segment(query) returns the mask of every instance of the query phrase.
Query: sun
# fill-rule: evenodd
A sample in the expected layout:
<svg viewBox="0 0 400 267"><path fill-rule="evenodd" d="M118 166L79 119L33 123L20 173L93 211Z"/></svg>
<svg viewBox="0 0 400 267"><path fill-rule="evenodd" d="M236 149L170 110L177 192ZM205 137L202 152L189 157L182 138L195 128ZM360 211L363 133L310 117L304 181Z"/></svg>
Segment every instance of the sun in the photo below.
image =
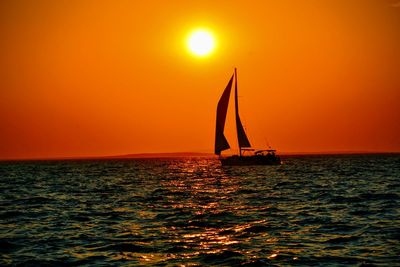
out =
<svg viewBox="0 0 400 267"><path fill-rule="evenodd" d="M189 36L187 40L187 46L190 52L194 55L199 57L203 57L208 55L212 53L215 48L215 40L211 32L207 30L202 29L198 29L198 30L193 31Z"/></svg>

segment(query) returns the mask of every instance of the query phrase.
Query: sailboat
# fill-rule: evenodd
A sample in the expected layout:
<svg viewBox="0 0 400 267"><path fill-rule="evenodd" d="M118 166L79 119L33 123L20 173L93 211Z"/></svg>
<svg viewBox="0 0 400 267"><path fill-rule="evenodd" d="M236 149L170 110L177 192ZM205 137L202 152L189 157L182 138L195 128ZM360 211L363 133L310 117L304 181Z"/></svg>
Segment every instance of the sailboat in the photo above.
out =
<svg viewBox="0 0 400 267"><path fill-rule="evenodd" d="M216 125L215 144L215 154L218 155L222 165L277 165L281 164L281 159L276 153L276 149L254 150L252 147L240 119L238 107L238 95L237 72L235 67L234 73L230 79L217 105ZM221 152L231 147L224 135L224 131L227 112L231 91L233 80L235 81L235 109L236 129L238 141L239 155L235 155L226 157L221 156Z"/></svg>

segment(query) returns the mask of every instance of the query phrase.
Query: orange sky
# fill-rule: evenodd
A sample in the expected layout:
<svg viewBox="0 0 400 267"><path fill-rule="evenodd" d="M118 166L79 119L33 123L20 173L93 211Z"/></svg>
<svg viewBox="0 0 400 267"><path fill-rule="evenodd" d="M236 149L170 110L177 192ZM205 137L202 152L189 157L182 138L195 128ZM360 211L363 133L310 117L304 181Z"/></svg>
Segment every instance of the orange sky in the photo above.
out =
<svg viewBox="0 0 400 267"><path fill-rule="evenodd" d="M266 140L281 152L353 151L400 151L400 1L390 0L260 1L167 1L5 1L0 1L0 159L114 155L131 153L188 151L213 152L216 104L236 65L238 74L241 116L252 143L257 147L265 146ZM210 57L199 59L188 54L184 42L186 35L199 25L211 29L218 40L217 50ZM233 127L232 118L228 118L227 135L234 147L236 142L229 130Z"/></svg>

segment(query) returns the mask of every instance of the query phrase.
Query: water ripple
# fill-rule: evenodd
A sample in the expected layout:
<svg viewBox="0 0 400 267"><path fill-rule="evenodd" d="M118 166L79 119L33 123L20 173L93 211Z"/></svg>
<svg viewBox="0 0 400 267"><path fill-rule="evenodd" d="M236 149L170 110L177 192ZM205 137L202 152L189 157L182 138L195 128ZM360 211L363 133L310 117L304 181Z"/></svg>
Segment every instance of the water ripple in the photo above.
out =
<svg viewBox="0 0 400 267"><path fill-rule="evenodd" d="M0 245L0 265L44 265L59 266L68 265L193 266L213 265L234 266L306 266L310 265L331 266L394 266L400 262L400 157L396 155L330 156L287 157L283 166L221 167L216 159L165 159L89 161L0 162L0 216L1 220Z"/></svg>

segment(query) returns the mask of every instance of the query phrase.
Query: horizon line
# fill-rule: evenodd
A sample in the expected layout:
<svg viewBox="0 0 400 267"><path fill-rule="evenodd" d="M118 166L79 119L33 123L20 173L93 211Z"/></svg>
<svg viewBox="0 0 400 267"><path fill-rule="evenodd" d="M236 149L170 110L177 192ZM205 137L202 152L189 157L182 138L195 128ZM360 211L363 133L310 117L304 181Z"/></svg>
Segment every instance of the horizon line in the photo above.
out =
<svg viewBox="0 0 400 267"><path fill-rule="evenodd" d="M172 158L195 157L216 157L218 156L211 152L145 152L141 153L134 153L113 155L93 156L60 156L38 157L16 158L0 158L0 161L38 161L77 160L98 160L121 159L129 159L162 158ZM362 155L385 154L400 154L400 151L357 151L359 150L351 151L345 151L318 151L314 152L286 151L279 152L278 154L282 156L291 156L324 155Z"/></svg>

